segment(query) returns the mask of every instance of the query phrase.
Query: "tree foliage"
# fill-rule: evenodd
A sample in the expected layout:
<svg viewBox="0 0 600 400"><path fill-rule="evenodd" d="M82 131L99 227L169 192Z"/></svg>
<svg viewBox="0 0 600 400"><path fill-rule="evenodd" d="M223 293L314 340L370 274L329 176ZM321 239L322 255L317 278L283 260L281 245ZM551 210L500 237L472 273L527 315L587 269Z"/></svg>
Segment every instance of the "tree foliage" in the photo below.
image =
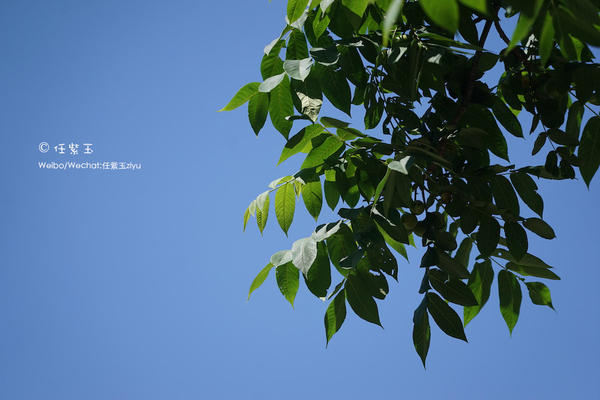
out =
<svg viewBox="0 0 600 400"><path fill-rule="evenodd" d="M338 214L339 220L317 226L312 235L294 241L290 249L275 253L251 285L250 293L259 287L273 268L279 290L292 305L298 289L300 274L312 294L329 302L324 317L327 342L340 329L349 309L368 322L380 325L377 302L386 298L389 278L398 279L397 255L406 258L406 245L421 245L423 280L418 291L424 296L413 315L413 338L416 351L425 365L430 339L431 319L447 335L467 341L464 328L487 303L495 279L500 301L500 311L511 333L518 320L524 288L533 304L553 307L549 287L535 279L559 279L552 267L529 251L530 234L552 240L556 233L544 219L544 203L535 180L576 179L576 169L588 187L600 164L600 117L595 110L600 103L600 69L590 48L600 46L600 0L419 0L288 0L286 26L278 37L265 47L260 69L264 81L245 84L222 110L232 110L247 102L249 122L257 136L268 118L285 139L279 162L301 153L304 160L297 174L275 180L250 205L244 215L244 227L253 215L262 233L269 215L270 193L274 192L275 217L287 236L299 196L316 221L325 204ZM510 162L507 134L523 140L525 136L535 135L532 155L547 151L544 165L515 165ZM364 108L363 131L339 119L319 115L324 99L350 117L353 106ZM493 49L488 38L493 34L500 37L505 45ZM519 113L531 114L532 125L524 128ZM508 35L505 26L515 26ZM456 310L462 306L462 321Z"/></svg>

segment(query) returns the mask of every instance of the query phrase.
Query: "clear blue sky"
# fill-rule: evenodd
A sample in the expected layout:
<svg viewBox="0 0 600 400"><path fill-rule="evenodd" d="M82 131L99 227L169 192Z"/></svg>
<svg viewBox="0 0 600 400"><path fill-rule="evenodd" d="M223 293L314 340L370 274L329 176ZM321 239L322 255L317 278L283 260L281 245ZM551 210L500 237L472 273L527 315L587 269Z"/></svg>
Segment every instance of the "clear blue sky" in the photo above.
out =
<svg viewBox="0 0 600 400"><path fill-rule="evenodd" d="M421 277L416 264L401 263L398 282L380 308L384 330L350 316L326 350L322 322L325 305L301 288L294 311L278 292L273 277L247 302L247 288L270 254L309 234L315 225L304 209L298 212L288 240L272 218L262 239L253 223L245 234L240 230L243 209L273 179L295 171L297 160L275 167L283 140L270 126L256 140L247 122L245 110L216 113L245 82L258 81L262 48L282 30L285 4L282 0L225 2L172 1L29 1L3 0L0 6L0 152L2 222L0 228L0 400L208 399L405 398L441 399L600 398L600 346L599 177L588 192L582 181L541 184L547 218L559 235L555 241L531 238L530 249L556 268L563 281L549 283L557 312L531 305L526 295L512 339L499 313L496 291L482 312L467 328L468 344L447 337L434 327L426 372L411 346L412 313L420 299L416 292ZM38 161L123 161L143 164L141 171L39 170ZM93 143L93 155L61 156L37 151L40 143ZM529 137L523 149L512 151L513 161L525 164L534 138Z"/></svg>

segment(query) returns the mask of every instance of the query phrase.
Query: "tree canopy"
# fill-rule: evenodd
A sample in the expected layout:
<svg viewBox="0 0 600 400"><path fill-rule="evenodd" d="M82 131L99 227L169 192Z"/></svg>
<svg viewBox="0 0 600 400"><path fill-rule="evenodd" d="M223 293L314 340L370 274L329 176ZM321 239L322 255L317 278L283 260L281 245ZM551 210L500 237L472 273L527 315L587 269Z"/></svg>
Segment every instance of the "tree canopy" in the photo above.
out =
<svg viewBox="0 0 600 400"><path fill-rule="evenodd" d="M377 302L388 294L388 278L398 279L398 256L407 258L406 246L422 246L422 284L416 289L423 297L413 316L413 344L424 365L429 348L431 318L448 336L467 341L464 328L482 310L496 281L501 314L511 333L517 322L524 290L533 304L553 308L550 291L540 279L560 280L550 265L530 252L527 239L532 234L551 240L556 234L544 218L544 202L535 180L577 179L576 170L588 187L600 164L600 67L591 48L600 46L600 0L419 0L288 0L286 25L280 35L265 47L260 69L263 81L245 84L222 110L232 110L248 102L249 123L257 136L268 119L285 140L279 163L299 153L304 158L299 172L273 181L249 206L243 216L244 229L253 215L261 232L265 229L272 199L276 220L287 236L299 197L317 222L324 203L338 214L338 220L318 225L309 236L294 241L290 249L276 252L251 284L249 295L263 283L273 268L280 292L293 305L301 275L310 293L328 302L324 319L327 343L341 327L349 308L362 319L380 325ZM544 165L514 165L509 156L508 134L520 139L534 135L533 155L546 153ZM364 107L364 120L358 125L320 114L324 99L350 118L353 107ZM489 46L491 33L503 40L503 46ZM531 126L523 127L521 113L530 114ZM457 310L462 305L462 321Z"/></svg>

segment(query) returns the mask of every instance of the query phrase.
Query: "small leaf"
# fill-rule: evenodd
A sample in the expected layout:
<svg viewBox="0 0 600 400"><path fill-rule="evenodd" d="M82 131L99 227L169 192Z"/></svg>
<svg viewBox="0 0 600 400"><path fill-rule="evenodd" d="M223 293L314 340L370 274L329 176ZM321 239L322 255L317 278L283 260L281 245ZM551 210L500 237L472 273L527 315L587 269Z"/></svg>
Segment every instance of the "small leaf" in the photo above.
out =
<svg viewBox="0 0 600 400"><path fill-rule="evenodd" d="M600 164L600 117L594 116L588 120L582 134L581 143L578 152L578 157L580 161L579 169L585 182L588 187Z"/></svg>
<svg viewBox="0 0 600 400"><path fill-rule="evenodd" d="M477 235L477 246L482 256L486 257L490 256L497 246L499 241L500 226L494 217L484 217L481 221L479 229Z"/></svg>
<svg viewBox="0 0 600 400"><path fill-rule="evenodd" d="M381 326L377 305L370 293L367 284L358 275L350 274L347 279L345 286L346 298L351 307L358 316L363 319L374 324Z"/></svg>
<svg viewBox="0 0 600 400"><path fill-rule="evenodd" d="M324 319L327 342L328 343L332 337L341 327L345 319L346 315L345 293L345 289L337 294L333 300L329 305L326 311Z"/></svg>
<svg viewBox="0 0 600 400"><path fill-rule="evenodd" d="M425 12L435 24L447 30L448 32L453 33L457 31L459 23L459 8L456 0L421 0L419 2Z"/></svg>
<svg viewBox="0 0 600 400"><path fill-rule="evenodd" d="M260 287L266 279L267 278L270 271L273 267L274 266L270 263L269 263L260 271L253 281L250 287L248 295L248 300L249 300L252 293L254 291Z"/></svg>
<svg viewBox="0 0 600 400"><path fill-rule="evenodd" d="M410 167L414 164L414 157L412 156L407 156L398 161L392 161L389 165L388 163L388 168L390 169L401 173L407 175L409 174Z"/></svg>
<svg viewBox="0 0 600 400"><path fill-rule="evenodd" d="M511 334L512 334L513 329L517 322L519 317L522 295L520 285L515 275L510 272L502 269L498 274L498 284L500 303L500 307L501 313L508 327Z"/></svg>
<svg viewBox="0 0 600 400"><path fill-rule="evenodd" d="M556 237L555 233L551 226L541 219L537 218L527 218L522 224L529 230L535 233L539 236L546 239L552 239Z"/></svg>
<svg viewBox="0 0 600 400"><path fill-rule="evenodd" d="M299 286L299 272L297 268L291 263L287 263L276 268L276 278L278 286L281 292L284 296L290 303L293 307L294 300L298 290Z"/></svg>
<svg viewBox="0 0 600 400"><path fill-rule="evenodd" d="M247 84L240 89L234 96L227 105L218 111L229 111L234 109L242 105L252 98L258 91L260 83L256 82L252 82Z"/></svg>
<svg viewBox="0 0 600 400"><path fill-rule="evenodd" d="M317 242L313 238L309 237L307 238L303 238L298 240L293 243L291 251L292 251L292 261L293 265L300 270L303 274L307 274L317 256Z"/></svg>
<svg viewBox="0 0 600 400"><path fill-rule="evenodd" d="M540 305L546 305L554 310L552 303L550 290L547 286L540 282L526 282L530 298L533 304Z"/></svg>
<svg viewBox="0 0 600 400"><path fill-rule="evenodd" d="M413 343L416 351L425 367L426 358L430 344L430 339L431 335L429 321L429 317L427 311L427 297L424 297L422 301L413 314Z"/></svg>
<svg viewBox="0 0 600 400"><path fill-rule="evenodd" d="M280 186L275 195L275 212L279 225L286 235L293 220L295 209L295 191L293 183L287 183L281 186Z"/></svg>
<svg viewBox="0 0 600 400"><path fill-rule="evenodd" d="M270 198L269 200L269 190L259 195L256 200L256 218L258 227L262 235L268 219L269 209Z"/></svg>
<svg viewBox="0 0 600 400"><path fill-rule="evenodd" d="M457 313L443 300L436 294L431 292L426 293L427 303L427 309L440 329L448 335L455 338L467 341L467 339L464 332L463 325Z"/></svg>
<svg viewBox="0 0 600 400"><path fill-rule="evenodd" d="M527 235L525 231L518 222L511 221L505 223L504 230L506 234L506 239L508 247L511 253L517 261L523 258L527 252L528 244Z"/></svg>

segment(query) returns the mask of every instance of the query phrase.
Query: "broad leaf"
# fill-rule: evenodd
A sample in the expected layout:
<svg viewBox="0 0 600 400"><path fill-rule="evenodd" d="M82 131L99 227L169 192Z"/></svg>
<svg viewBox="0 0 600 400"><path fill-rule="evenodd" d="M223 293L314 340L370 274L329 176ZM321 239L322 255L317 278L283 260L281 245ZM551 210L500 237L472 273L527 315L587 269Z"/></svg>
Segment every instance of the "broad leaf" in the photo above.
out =
<svg viewBox="0 0 600 400"><path fill-rule="evenodd" d="M600 117L595 116L589 119L583 131L581 142L578 152L578 157L580 161L579 169L585 182L588 187L600 164Z"/></svg>
<svg viewBox="0 0 600 400"><path fill-rule="evenodd" d="M269 95L265 93L259 92L250 98L248 106L248 116L250 124L256 135L258 135L260 131L263 127L266 121L268 113L269 105Z"/></svg>
<svg viewBox="0 0 600 400"><path fill-rule="evenodd" d="M523 172L516 172L510 174L510 179L513 185L520 197L527 206L541 217L543 214L543 199L537 192L537 186L532 178L527 174Z"/></svg>
<svg viewBox="0 0 600 400"><path fill-rule="evenodd" d="M478 305L469 307L464 307L464 325L466 326L480 311L486 303L489 298L494 275L493 269L490 260L485 260L482 262L475 264L467 285L477 301Z"/></svg>
<svg viewBox="0 0 600 400"><path fill-rule="evenodd" d="M422 301L413 314L413 332L412 334L414 347L422 362L425 368L426 359L430 344L430 339L431 335L429 321L429 317L427 311L427 297L424 297Z"/></svg>
<svg viewBox="0 0 600 400"><path fill-rule="evenodd" d="M280 186L275 195L275 212L279 225L286 235L293 220L295 209L295 202L296 198L294 184L290 182Z"/></svg>
<svg viewBox="0 0 600 400"><path fill-rule="evenodd" d="M497 246L499 241L500 226L496 219L492 217L486 217L481 219L480 227L477 234L477 246L482 256L486 257L490 256Z"/></svg>
<svg viewBox="0 0 600 400"><path fill-rule="evenodd" d="M294 300L298 290L299 286L299 272L297 268L291 263L287 263L276 268L276 278L278 286L281 292L284 296L290 303L293 307Z"/></svg>
<svg viewBox="0 0 600 400"><path fill-rule="evenodd" d="M269 190L259 195L256 200L256 218L258 227L262 235L268 219L269 209L270 198L269 200Z"/></svg>
<svg viewBox="0 0 600 400"><path fill-rule="evenodd" d="M280 84L272 90L270 95L269 114L274 127L287 139L293 123L286 118L293 114L293 103L291 95L289 79L285 75Z"/></svg>
<svg viewBox="0 0 600 400"><path fill-rule="evenodd" d="M520 209L517 196L509 180L505 177L501 175L496 175L491 182L491 188L496 205L502 210L508 211L512 215L516 217L520 215Z"/></svg>
<svg viewBox="0 0 600 400"><path fill-rule="evenodd" d="M325 300L329 288L331 284L331 272L329 259L326 246L324 242L317 243L317 255L311 267L304 276L306 285L313 294L323 300Z"/></svg>
<svg viewBox="0 0 600 400"><path fill-rule="evenodd" d="M302 188L302 198L305 205L309 213L316 221L320 213L322 207L323 197L321 185L321 180L314 180L306 183Z"/></svg>
<svg viewBox="0 0 600 400"><path fill-rule="evenodd" d="M515 275L510 272L502 269L498 274L498 284L501 313L508 327L511 334L512 334L513 329L517 322L519 317L522 295L520 285Z"/></svg>
<svg viewBox="0 0 600 400"><path fill-rule="evenodd" d="M426 293L427 303L427 309L440 329L449 336L466 341L467 339L464 332L463 325L457 313L443 300L436 294L431 292Z"/></svg>
<svg viewBox="0 0 600 400"><path fill-rule="evenodd" d="M346 317L345 288L335 296L334 300L330 302L325 314L324 321L326 334L327 344L335 333L340 329Z"/></svg>
<svg viewBox="0 0 600 400"><path fill-rule="evenodd" d="M286 60L283 65L285 72L292 78L297 80L304 81L308 76L310 72L312 65L312 60L309 58L298 60Z"/></svg>
<svg viewBox="0 0 600 400"><path fill-rule="evenodd" d="M301 168L305 169L319 166L330 156L332 155L343 146L343 142L336 137L331 135L326 138L324 142L317 147L312 149L308 154L306 158L301 167Z"/></svg>
<svg viewBox="0 0 600 400"><path fill-rule="evenodd" d="M556 237L555 233L551 226L541 219L537 218L527 218L522 224L529 230L535 233L539 236L546 239L552 239Z"/></svg>
<svg viewBox="0 0 600 400"><path fill-rule="evenodd" d="M421 0L419 2L425 12L431 19L434 23L447 30L448 32L453 33L458 29L459 19L459 8L456 0Z"/></svg>
<svg viewBox="0 0 600 400"><path fill-rule="evenodd" d="M293 265L297 267L303 274L307 274L317 256L317 242L311 237L303 238L298 240L293 243L291 251L292 251L292 261Z"/></svg>
<svg viewBox="0 0 600 400"><path fill-rule="evenodd" d="M527 254L528 244L527 235L525 231L518 222L512 221L505 223L504 229L506 236L506 241L509 249L515 260L520 260Z"/></svg>
<svg viewBox="0 0 600 400"><path fill-rule="evenodd" d="M526 282L530 298L533 304L540 305L545 305L549 307L554 310L551 298L551 294L549 288L541 282Z"/></svg>
<svg viewBox="0 0 600 400"><path fill-rule="evenodd" d="M345 286L346 298L351 307L358 316L363 319L374 324L381 326L377 305L370 293L368 286L360 276L352 274L350 274L347 279Z"/></svg>
<svg viewBox="0 0 600 400"><path fill-rule="evenodd" d="M301 17L309 3L309 0L288 0L287 7L287 16L290 24L294 22Z"/></svg>

